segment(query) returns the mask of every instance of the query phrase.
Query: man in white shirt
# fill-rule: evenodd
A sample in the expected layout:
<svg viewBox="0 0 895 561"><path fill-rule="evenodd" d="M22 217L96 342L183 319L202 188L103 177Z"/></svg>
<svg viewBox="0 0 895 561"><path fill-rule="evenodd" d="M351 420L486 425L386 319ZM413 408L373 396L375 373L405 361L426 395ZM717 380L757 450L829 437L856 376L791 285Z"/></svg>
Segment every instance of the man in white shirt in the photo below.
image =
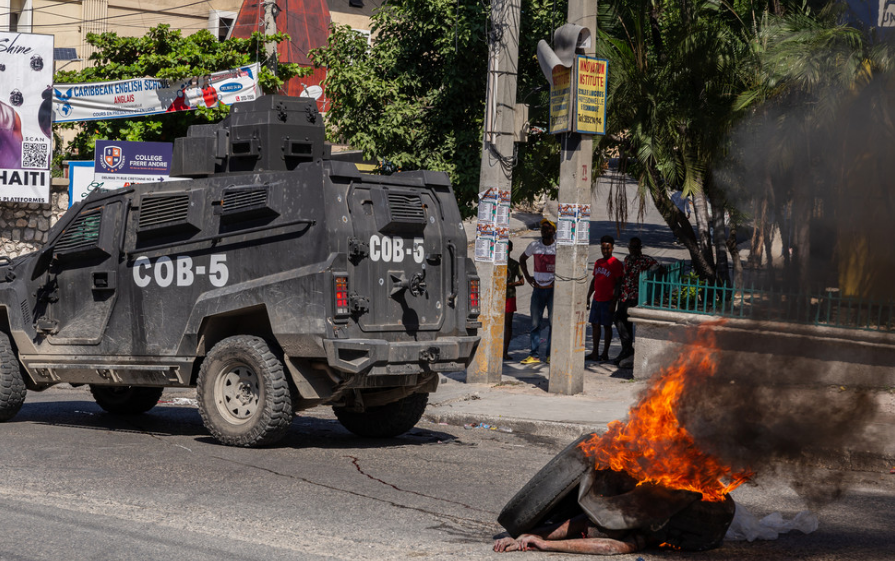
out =
<svg viewBox="0 0 895 561"><path fill-rule="evenodd" d="M537 364L541 362L539 356L540 336L542 331L545 327L549 329L552 316L555 273L555 266L556 246L555 241L556 227L555 223L545 218L541 222L541 239L531 242L521 256L519 264L525 279L533 288L530 307L532 327L530 332L531 340L531 355L520 362L524 364ZM546 360L549 364L552 329L547 336ZM534 274L529 273L528 259L534 257ZM543 314L546 307L549 316L544 321Z"/></svg>

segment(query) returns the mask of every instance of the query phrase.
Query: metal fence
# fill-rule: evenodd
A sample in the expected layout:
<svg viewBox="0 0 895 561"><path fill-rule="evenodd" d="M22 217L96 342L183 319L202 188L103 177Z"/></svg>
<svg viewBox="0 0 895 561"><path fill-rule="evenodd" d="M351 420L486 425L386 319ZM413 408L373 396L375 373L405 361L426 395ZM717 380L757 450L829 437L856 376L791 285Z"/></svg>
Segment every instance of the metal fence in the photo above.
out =
<svg viewBox="0 0 895 561"><path fill-rule="evenodd" d="M786 322L872 331L895 331L895 303L891 300L883 302L866 299L840 296L837 288L818 291L789 291L769 285L757 286L753 283L741 287L710 284L697 276L688 261L680 261L660 269L641 273L639 281L639 307L715 316Z"/></svg>

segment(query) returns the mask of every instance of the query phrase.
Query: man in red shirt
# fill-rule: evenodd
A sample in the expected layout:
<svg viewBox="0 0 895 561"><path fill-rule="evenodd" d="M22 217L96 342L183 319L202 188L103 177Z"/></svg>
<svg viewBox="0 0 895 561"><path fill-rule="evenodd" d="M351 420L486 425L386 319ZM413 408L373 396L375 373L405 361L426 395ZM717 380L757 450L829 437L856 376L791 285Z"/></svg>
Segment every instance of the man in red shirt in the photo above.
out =
<svg viewBox="0 0 895 561"><path fill-rule="evenodd" d="M593 351L585 360L600 361L609 361L608 352L612 338L612 328L618 296L620 292L621 282L624 276L624 264L612 255L614 247L614 239L608 235L604 235L601 239L601 252L603 257L595 262L593 274L594 278L588 290L587 306L590 310L589 320L592 326L593 344ZM604 346L602 354L599 353L599 334L602 325Z"/></svg>

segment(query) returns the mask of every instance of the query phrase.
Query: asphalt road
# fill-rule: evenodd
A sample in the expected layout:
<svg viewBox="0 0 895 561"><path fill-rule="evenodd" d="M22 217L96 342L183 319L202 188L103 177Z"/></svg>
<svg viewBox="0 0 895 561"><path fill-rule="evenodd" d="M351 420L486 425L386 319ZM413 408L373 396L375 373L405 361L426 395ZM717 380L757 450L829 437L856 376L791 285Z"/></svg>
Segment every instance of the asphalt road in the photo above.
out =
<svg viewBox="0 0 895 561"><path fill-rule="evenodd" d="M243 449L220 446L208 437L187 390L164 394L163 403L144 416L122 419L102 413L85 389L56 389L31 394L16 419L0 425L0 560L255 559L421 559L582 558L544 553L492 553L491 540L502 531L495 518L506 501L566 443L530 436L423 423L402 438L365 441L346 432L325 408L297 417L287 438L274 448ZM720 550L698 554L650 550L619 559L830 559L895 559L895 475L827 472L810 477L841 478L852 485L837 502L815 511L821 527L811 535L785 535L773 542L727 542ZM779 511L788 517L807 507L795 492L770 475L734 492L735 499L759 516Z"/></svg>

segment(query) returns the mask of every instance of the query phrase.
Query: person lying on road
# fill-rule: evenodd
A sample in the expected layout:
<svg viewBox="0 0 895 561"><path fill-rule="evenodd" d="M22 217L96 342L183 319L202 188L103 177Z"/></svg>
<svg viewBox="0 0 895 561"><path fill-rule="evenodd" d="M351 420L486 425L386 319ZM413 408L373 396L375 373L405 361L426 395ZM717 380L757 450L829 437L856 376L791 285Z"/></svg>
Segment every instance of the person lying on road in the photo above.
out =
<svg viewBox="0 0 895 561"><path fill-rule="evenodd" d="M653 544L642 530L607 531L602 529L589 520L586 514L582 514L559 524L537 528L530 533L522 534L517 538L507 537L496 540L493 547L495 552L526 551L544 551L601 555L615 555L635 552Z"/></svg>

